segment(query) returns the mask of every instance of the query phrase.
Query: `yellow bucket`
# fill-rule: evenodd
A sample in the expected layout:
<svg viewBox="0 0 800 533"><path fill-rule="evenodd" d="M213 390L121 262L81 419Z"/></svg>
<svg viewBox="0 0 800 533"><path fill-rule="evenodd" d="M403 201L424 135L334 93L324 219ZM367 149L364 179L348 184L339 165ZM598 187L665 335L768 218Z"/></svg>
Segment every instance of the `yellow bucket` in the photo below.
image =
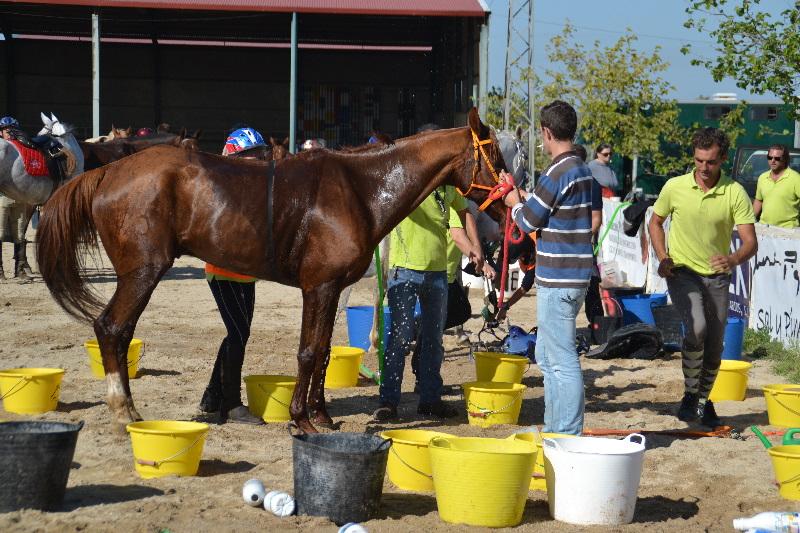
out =
<svg viewBox="0 0 800 533"><path fill-rule="evenodd" d="M523 396L526 386L521 384L477 381L462 384L468 414L469 424L482 427L488 427L498 424L517 424Z"/></svg>
<svg viewBox="0 0 800 533"><path fill-rule="evenodd" d="M446 522L491 527L514 527L520 523L527 498L536 455L536 448L528 443L509 440L484 438L438 437L430 440L429 449L438 511L442 520Z"/></svg>
<svg viewBox="0 0 800 533"><path fill-rule="evenodd" d="M778 384L761 387L765 394L768 416L770 425L791 428L800 427L800 385L792 384Z"/></svg>
<svg viewBox="0 0 800 533"><path fill-rule="evenodd" d="M782 498L793 500L800 500L800 446L796 445L781 445L772 447L767 449L772 461L776 481L779 487L779 492Z"/></svg>
<svg viewBox="0 0 800 533"><path fill-rule="evenodd" d="M547 490L546 483L546 473L544 463L544 454L542 450L542 442L535 442L533 433L515 433L508 439L517 441L535 444L537 451L536 460L530 484L530 490ZM575 437L571 435L557 433L540 433L541 438Z"/></svg>
<svg viewBox="0 0 800 533"><path fill-rule="evenodd" d="M400 489L420 491L434 491L428 445L431 439L438 437L455 437L451 434L425 430L390 430L383 432L380 436L385 439L391 439L392 443L387 463L387 471L390 481Z"/></svg>
<svg viewBox="0 0 800 533"><path fill-rule="evenodd" d="M722 360L718 375L715 382L709 397L711 401L715 402L727 400L739 401L743 401L746 393L748 378L748 373L752 367L751 363L738 360Z"/></svg>
<svg viewBox="0 0 800 533"><path fill-rule="evenodd" d="M268 422L278 422L290 420L289 408L296 383L296 378L292 376L274 375L251 375L243 378L246 385L248 408L255 415Z"/></svg>
<svg viewBox="0 0 800 533"><path fill-rule="evenodd" d="M520 383L529 364L530 360L526 357L501 353L487 352L475 352L474 354L476 369L477 381L512 383Z"/></svg>
<svg viewBox="0 0 800 533"><path fill-rule="evenodd" d="M50 368L20 368L0 371L0 397L3 401L4 409L9 412L24 414L39 414L57 409L61 383L66 370Z"/></svg>
<svg viewBox="0 0 800 533"><path fill-rule="evenodd" d="M105 378L105 372L100 351L98 339L85 342L84 346L87 350L89 357L92 374L98 378ZM132 339L129 345L127 355L127 360L128 374L129 378L136 378L138 371L138 364L143 352L144 345L144 341L140 339Z"/></svg>
<svg viewBox="0 0 800 533"><path fill-rule="evenodd" d="M202 423L182 421L143 421L128 424L126 428L131 436L132 449L135 462L135 468L142 478L146 479L170 475L191 476L197 473L207 431L210 426Z"/></svg>
<svg viewBox="0 0 800 533"><path fill-rule="evenodd" d="M356 386L358 382L359 371L365 350L347 346L331 346L330 360L326 371L325 388L343 388Z"/></svg>

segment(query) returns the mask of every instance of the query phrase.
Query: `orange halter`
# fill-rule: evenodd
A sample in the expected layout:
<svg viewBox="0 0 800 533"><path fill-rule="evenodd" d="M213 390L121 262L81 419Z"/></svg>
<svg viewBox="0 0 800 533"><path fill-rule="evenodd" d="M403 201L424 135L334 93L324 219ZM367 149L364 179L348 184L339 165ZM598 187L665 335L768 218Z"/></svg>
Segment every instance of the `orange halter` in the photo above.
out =
<svg viewBox="0 0 800 533"><path fill-rule="evenodd" d="M505 194L504 185L500 183L498 174L486 155L483 145L491 143L492 139L479 140L475 132L471 131L473 139L474 155L474 164L471 183L469 188L466 192L462 192L460 188L456 186L456 190L463 196L467 196L474 188L484 189L489 191L489 196L485 202L479 206L479 211L485 210L488 205L501 198ZM475 183L481 155L482 155L497 185L493 187L486 186ZM495 192L502 189L502 192L497 196Z"/></svg>

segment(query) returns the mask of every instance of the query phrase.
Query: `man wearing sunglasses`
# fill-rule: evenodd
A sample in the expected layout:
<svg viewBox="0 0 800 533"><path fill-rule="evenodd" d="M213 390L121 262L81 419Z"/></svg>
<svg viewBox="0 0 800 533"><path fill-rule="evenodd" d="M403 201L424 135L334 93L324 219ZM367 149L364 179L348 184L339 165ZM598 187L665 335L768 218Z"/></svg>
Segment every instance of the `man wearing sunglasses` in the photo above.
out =
<svg viewBox="0 0 800 533"><path fill-rule="evenodd" d="M617 196L617 192L619 184L615 171L609 165L613 151L609 144L603 143L598 146L596 150L596 158L588 163L590 169L595 180L600 184L603 198L609 198Z"/></svg>
<svg viewBox="0 0 800 533"><path fill-rule="evenodd" d="M768 151L767 158L770 170L761 174L758 180L756 193L753 206L756 217L760 216L761 223L789 228L799 227L798 216L800 212L800 174L789 167L789 150L784 144L773 144Z"/></svg>
<svg viewBox="0 0 800 533"><path fill-rule="evenodd" d="M695 167L692 173L668 179L655 203L649 227L652 245L659 261L658 275L666 280L671 299L681 318L685 330L682 345L682 365L685 393L677 413L678 420L692 422L700 418L701 424L714 429L723 425L708 397L716 379L720 366L729 305L729 289L732 269L748 261L756 252L758 247L754 225L755 221L751 202L742 185L722 174L721 167L727 158L730 142L726 134L718 129L707 127L699 130L692 138ZM730 253L731 234L735 225L743 244L734 252ZM663 224L671 216L668 249Z"/></svg>

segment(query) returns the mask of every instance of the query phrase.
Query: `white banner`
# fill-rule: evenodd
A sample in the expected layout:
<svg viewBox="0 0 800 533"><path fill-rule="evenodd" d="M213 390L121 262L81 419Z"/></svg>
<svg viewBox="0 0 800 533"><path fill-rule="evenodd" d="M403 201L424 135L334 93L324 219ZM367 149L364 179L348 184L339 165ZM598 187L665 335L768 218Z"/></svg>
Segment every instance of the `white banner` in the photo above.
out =
<svg viewBox="0 0 800 533"><path fill-rule="evenodd" d="M636 237L629 237L624 233L622 212L624 209L619 202L603 199L603 223L599 232L601 238L603 238L598 255L598 262L611 261L616 261L623 274L623 281L630 285L641 287L645 286L647 279L647 259L642 250L648 250L648 245L646 231L640 230ZM609 221L612 227L606 232Z"/></svg>

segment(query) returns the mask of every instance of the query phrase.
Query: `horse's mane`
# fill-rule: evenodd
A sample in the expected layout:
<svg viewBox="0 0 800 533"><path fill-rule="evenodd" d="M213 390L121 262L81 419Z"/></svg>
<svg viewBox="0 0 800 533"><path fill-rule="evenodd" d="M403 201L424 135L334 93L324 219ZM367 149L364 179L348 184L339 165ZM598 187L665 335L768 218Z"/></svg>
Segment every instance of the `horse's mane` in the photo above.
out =
<svg viewBox="0 0 800 533"><path fill-rule="evenodd" d="M139 139L141 140L164 139L171 138L180 136L179 134L167 132L155 132L142 135L134 135L136 136L126 138L126 140L135 140Z"/></svg>

